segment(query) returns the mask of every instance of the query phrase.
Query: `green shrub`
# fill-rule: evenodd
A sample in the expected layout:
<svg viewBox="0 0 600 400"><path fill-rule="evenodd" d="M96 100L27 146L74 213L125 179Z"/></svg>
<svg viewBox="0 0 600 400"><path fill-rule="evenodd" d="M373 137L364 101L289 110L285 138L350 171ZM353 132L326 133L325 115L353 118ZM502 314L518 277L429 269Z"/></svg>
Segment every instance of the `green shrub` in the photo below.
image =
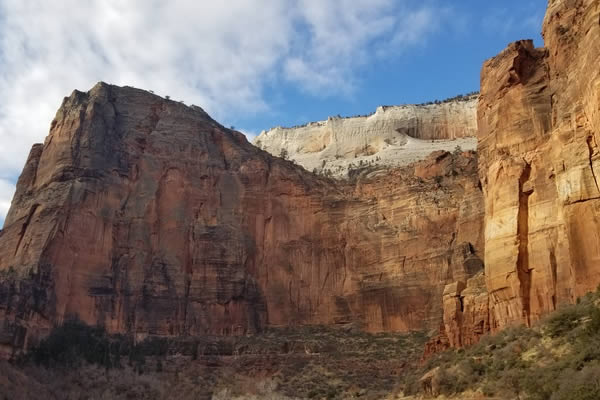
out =
<svg viewBox="0 0 600 400"><path fill-rule="evenodd" d="M72 366L82 361L110 368L120 365L120 353L123 347L122 338L111 340L102 328L88 326L78 320L68 320L62 325L54 329L48 337L44 339L36 346L31 349L30 356L35 363L45 365Z"/></svg>
<svg viewBox="0 0 600 400"><path fill-rule="evenodd" d="M418 384L419 378L437 366L442 371L436 381L442 394L451 395L469 390L478 390L486 396L495 396L501 398L518 398L530 400L577 400L600 399L600 310L597 304L600 298L600 290L581 297L575 305L563 307L550 315L533 328L521 326L509 327L496 334L482 337L479 343L462 351L450 350L434 356L419 370L412 372L404 381L405 393L412 395L424 390Z"/></svg>
<svg viewBox="0 0 600 400"><path fill-rule="evenodd" d="M544 328L544 332L553 338L555 338L567 334L577 326L585 311L585 308L580 305L574 305L561 308L550 316L545 323Z"/></svg>
<svg viewBox="0 0 600 400"><path fill-rule="evenodd" d="M552 400L595 400L600 399L600 365L597 361L586 366L580 371L569 370L562 373L560 379L559 388L549 398Z"/></svg>

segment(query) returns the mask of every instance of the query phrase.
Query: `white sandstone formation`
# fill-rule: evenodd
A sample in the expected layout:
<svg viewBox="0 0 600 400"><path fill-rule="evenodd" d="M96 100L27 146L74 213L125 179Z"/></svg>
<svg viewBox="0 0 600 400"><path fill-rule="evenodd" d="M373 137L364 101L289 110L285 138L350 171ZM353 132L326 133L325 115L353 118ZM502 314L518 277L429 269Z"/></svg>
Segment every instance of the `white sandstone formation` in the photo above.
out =
<svg viewBox="0 0 600 400"><path fill-rule="evenodd" d="M350 169L373 165L406 165L424 158L433 151L440 150L452 151L459 147L463 150L472 150L476 148L477 116L477 95L466 98L435 104L422 105L380 106L373 115L346 118L330 117L325 121L313 122L303 126L290 128L278 127L263 132L253 140L255 145L276 156L283 156L298 163L308 170L344 178Z"/></svg>

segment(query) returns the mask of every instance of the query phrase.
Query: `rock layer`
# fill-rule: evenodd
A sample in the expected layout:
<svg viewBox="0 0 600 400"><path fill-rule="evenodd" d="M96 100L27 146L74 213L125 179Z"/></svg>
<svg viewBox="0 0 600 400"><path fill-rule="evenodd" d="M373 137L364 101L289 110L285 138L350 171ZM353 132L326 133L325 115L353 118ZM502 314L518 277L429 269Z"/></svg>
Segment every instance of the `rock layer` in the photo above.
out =
<svg viewBox="0 0 600 400"><path fill-rule="evenodd" d="M489 294L489 325L492 332L517 322L530 325L562 303L571 303L600 284L600 191L597 177L600 172L600 153L597 145L600 135L600 0L555 0L550 2L543 26L545 48L536 49L531 41L520 41L512 44L499 55L485 63L482 70L480 102L478 108L478 136L479 170L485 198L485 285ZM486 308L483 291L477 297L470 312L465 301L464 312L458 312L457 300L464 292L449 288L444 300L446 340L454 345L467 344L479 330L476 325L486 318L476 317L469 321L469 314L479 316Z"/></svg>
<svg viewBox="0 0 600 400"><path fill-rule="evenodd" d="M476 110L477 106L477 95L467 97L438 104L394 106L381 106L371 115L346 118L332 117L325 121L313 122L303 126L288 128L278 127L261 133L254 141L256 145L276 156L283 155L310 170L342 177L350 170L365 165L406 165L426 158L433 151L440 150L453 151L457 146L465 150L475 149L477 128Z"/></svg>
<svg viewBox="0 0 600 400"><path fill-rule="evenodd" d="M44 145L34 145L22 175L4 228L0 233L0 340L5 351L24 347L67 318L76 317L90 324L104 325L108 331L144 335L228 335L254 332L273 325L357 323L370 331L402 331L437 327L442 320L441 294L446 283L471 276L483 268L478 256L482 251L482 195L478 184L476 155L439 153L422 165L358 176L355 183L339 183L313 175L293 163L275 158L248 143L242 134L223 128L200 109L166 100L138 89L100 84L87 93L75 92L60 107Z"/></svg>
<svg viewBox="0 0 600 400"><path fill-rule="evenodd" d="M484 65L482 75L482 94L479 109L479 145L481 156L480 172L486 200L486 279L491 298L491 322L494 330L516 321L531 324L561 303L570 302L600 284L600 222L598 218L600 207L600 193L596 177L600 167L597 143L600 133L600 69L600 46L599 1L555 1L550 3L544 24L545 49L534 49L531 42L518 42Z"/></svg>

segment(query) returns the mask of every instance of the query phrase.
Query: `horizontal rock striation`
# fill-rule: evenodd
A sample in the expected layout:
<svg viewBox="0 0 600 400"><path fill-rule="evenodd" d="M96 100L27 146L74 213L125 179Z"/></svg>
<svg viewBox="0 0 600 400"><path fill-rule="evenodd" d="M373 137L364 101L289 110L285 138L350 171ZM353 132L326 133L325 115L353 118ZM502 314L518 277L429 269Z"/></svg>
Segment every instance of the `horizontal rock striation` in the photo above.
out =
<svg viewBox="0 0 600 400"><path fill-rule="evenodd" d="M279 156L283 155L308 169L343 177L351 169L367 164L384 165L406 165L426 158L433 151L440 150L453 151L457 146L465 150L475 149L477 130L477 95L461 98L462 99L435 104L421 105L387 106L378 107L372 115L346 118L332 117L325 121L313 122L303 126L291 128L278 127L262 133L254 140L254 144L274 155Z"/></svg>
<svg viewBox="0 0 600 400"><path fill-rule="evenodd" d="M442 294L445 284L472 276L483 268L480 258L483 251L483 200L477 177L477 161L474 153L438 153L418 166L360 175L352 184L333 181L314 175L291 163L272 156L248 143L242 134L223 128L198 107L188 107L138 89L99 84L86 93L76 91L63 101L44 144L34 146L20 178L4 230L0 231L0 343L5 353L25 347L68 318L76 317L89 324L104 326L110 332L136 335L231 335L256 332L268 326L355 323L370 331L404 331L437 327L442 319Z"/></svg>

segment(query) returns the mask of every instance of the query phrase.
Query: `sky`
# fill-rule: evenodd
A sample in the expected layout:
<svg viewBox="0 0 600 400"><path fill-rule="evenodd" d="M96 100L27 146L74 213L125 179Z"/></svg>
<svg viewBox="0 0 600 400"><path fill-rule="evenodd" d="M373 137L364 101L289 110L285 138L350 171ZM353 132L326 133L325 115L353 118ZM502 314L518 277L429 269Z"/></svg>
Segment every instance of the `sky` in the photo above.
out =
<svg viewBox="0 0 600 400"><path fill-rule="evenodd" d="M537 46L543 45L540 33L547 0L459 1L427 0L230 0L221 2L202 0L0 0L0 206L0 227L10 205L16 181L32 145L43 141L61 100L75 89L86 91L99 81L142 88L201 107L223 124L244 132L250 139L261 131L276 126L290 126L323 119L333 115L347 116L372 112L377 106L424 102L478 90L480 69L484 60L494 56L514 40L533 38Z"/></svg>

